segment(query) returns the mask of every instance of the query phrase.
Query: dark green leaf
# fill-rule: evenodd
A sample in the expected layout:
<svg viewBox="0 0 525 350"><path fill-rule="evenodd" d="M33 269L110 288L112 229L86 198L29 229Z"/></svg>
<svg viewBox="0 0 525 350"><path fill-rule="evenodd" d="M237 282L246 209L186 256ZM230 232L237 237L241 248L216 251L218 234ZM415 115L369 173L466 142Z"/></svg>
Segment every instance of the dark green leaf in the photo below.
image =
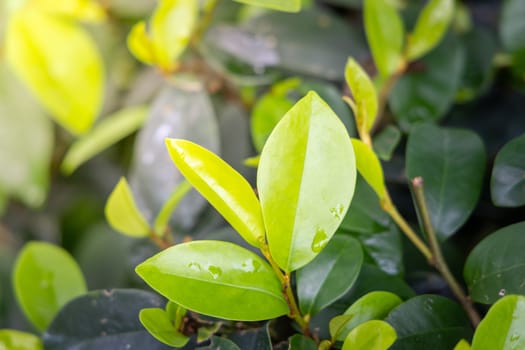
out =
<svg viewBox="0 0 525 350"><path fill-rule="evenodd" d="M158 308L147 308L141 310L139 316L140 321L142 324L154 338L167 345L174 347L184 347L188 342L190 338L182 334L175 328L170 319L168 314L165 310Z"/></svg>
<svg viewBox="0 0 525 350"><path fill-rule="evenodd" d="M269 323L262 327L249 329L245 330L241 330L233 333L229 335L229 339L238 345L241 349L262 350L272 350L272 344L270 336Z"/></svg>
<svg viewBox="0 0 525 350"><path fill-rule="evenodd" d="M525 251L525 222L521 222L503 228L493 233L480 242L472 251L466 260L464 271L465 280L469 288L470 296L474 301L487 304L491 304L506 294L525 294L525 285L524 281L525 269L525 259L522 252Z"/></svg>
<svg viewBox="0 0 525 350"><path fill-rule="evenodd" d="M525 134L508 142L498 153L495 160L491 180L491 194L494 204L498 206L509 207L513 207L520 206L525 204Z"/></svg>
<svg viewBox="0 0 525 350"><path fill-rule="evenodd" d="M207 346L197 348L197 350L241 350L235 343L230 340L221 337L213 336L211 339L211 344Z"/></svg>
<svg viewBox="0 0 525 350"><path fill-rule="evenodd" d="M450 299L444 297L431 295L422 295L411 299L395 308L385 320L393 326L397 332L398 338L391 348L393 350L452 349L461 338L470 339L472 332L469 321L461 307Z"/></svg>
<svg viewBox="0 0 525 350"><path fill-rule="evenodd" d="M295 334L290 338L289 345L289 350L316 350L317 348L315 341L311 338L299 334Z"/></svg>
<svg viewBox="0 0 525 350"><path fill-rule="evenodd" d="M378 157L382 160L388 161L392 158L392 154L399 143L401 139L401 131L396 127L392 125L389 125L373 138L373 147Z"/></svg>
<svg viewBox="0 0 525 350"><path fill-rule="evenodd" d="M525 22L522 20L525 16L525 3L521 0L506 0L503 4L500 22L500 35L505 49L512 52L525 48Z"/></svg>
<svg viewBox="0 0 525 350"><path fill-rule="evenodd" d="M2 329L0 332L0 349L5 350L43 350L42 343L39 337L32 334L10 329Z"/></svg>
<svg viewBox="0 0 525 350"><path fill-rule="evenodd" d="M467 130L442 128L428 124L421 124L414 127L408 139L406 156L407 160L407 174L410 180L419 176L423 178L426 201L433 226L439 238L443 240L454 234L459 227L467 220L477 203L482 185L486 159L484 146L480 138L474 133Z"/></svg>
<svg viewBox="0 0 525 350"><path fill-rule="evenodd" d="M45 350L99 350L103 349L122 350L126 349L133 350L164 350L169 348L151 337L141 324L139 320L139 313L142 308L160 307L166 302L161 298L153 293L137 290L110 290L94 291L73 300L60 311L43 336Z"/></svg>
<svg viewBox="0 0 525 350"><path fill-rule="evenodd" d="M358 277L363 259L363 255L361 247L358 241L350 237L343 235L336 235L313 261L301 269L297 271L297 290L300 309L303 314L314 315L324 308L332 303L348 291L352 286Z"/></svg>

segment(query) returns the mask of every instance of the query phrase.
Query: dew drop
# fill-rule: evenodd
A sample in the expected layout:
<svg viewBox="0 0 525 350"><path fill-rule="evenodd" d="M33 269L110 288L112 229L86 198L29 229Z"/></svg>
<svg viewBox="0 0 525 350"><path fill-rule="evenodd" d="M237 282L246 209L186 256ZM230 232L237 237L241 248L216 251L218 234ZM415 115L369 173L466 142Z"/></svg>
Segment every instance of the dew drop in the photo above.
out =
<svg viewBox="0 0 525 350"><path fill-rule="evenodd" d="M245 272L255 272L260 266L260 264L252 259L249 259L241 263L240 269Z"/></svg>
<svg viewBox="0 0 525 350"><path fill-rule="evenodd" d="M199 263L195 262L190 262L188 265L189 268L196 272L200 272L201 271L201 267Z"/></svg>
<svg viewBox="0 0 525 350"><path fill-rule="evenodd" d="M314 253L318 253L319 252L325 247L329 240L328 236L324 230L319 228L318 228L314 237L313 241L311 245L311 248Z"/></svg>
<svg viewBox="0 0 525 350"><path fill-rule="evenodd" d="M219 267L212 265L211 265L207 267L208 272L212 275L213 279L217 279L218 278L222 275L222 271Z"/></svg>
<svg viewBox="0 0 525 350"><path fill-rule="evenodd" d="M499 290L498 295L502 297L505 296L506 292L506 290L504 289L500 289L500 292Z"/></svg>
<svg viewBox="0 0 525 350"><path fill-rule="evenodd" d="M335 208L330 208L330 212L334 218L338 219L338 220L340 219L340 215L337 209Z"/></svg>

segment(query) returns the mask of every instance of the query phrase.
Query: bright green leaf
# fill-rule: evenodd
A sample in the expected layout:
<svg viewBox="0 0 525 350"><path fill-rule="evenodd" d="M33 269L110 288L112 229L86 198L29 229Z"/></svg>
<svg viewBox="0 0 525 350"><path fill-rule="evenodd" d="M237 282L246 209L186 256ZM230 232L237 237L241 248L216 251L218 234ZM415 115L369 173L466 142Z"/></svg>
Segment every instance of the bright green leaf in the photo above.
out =
<svg viewBox="0 0 525 350"><path fill-rule="evenodd" d="M215 154L196 144L185 140L167 139L166 144L171 157L178 169L195 188L199 191L247 242L254 246L258 247L264 238L264 226L261 213L261 207L253 189L244 177Z"/></svg>
<svg viewBox="0 0 525 350"><path fill-rule="evenodd" d="M106 202L105 211L106 218L111 226L116 230L124 234L134 237L144 237L148 236L150 229L148 224L136 206L131 190L125 178L122 177L117 184Z"/></svg>
<svg viewBox="0 0 525 350"><path fill-rule="evenodd" d="M98 22L104 20L106 17L105 11L101 4L93 0L69 0L65 1L47 0L26 0L25 5L27 6L27 10L36 10L47 14L63 16L73 19L78 20L92 22Z"/></svg>
<svg viewBox="0 0 525 350"><path fill-rule="evenodd" d="M454 350L470 350L471 348L470 344L465 340L463 339L459 341L454 348Z"/></svg>
<svg viewBox="0 0 525 350"><path fill-rule="evenodd" d="M235 1L255 6L259 6L281 11L290 12L296 12L300 11L301 7L301 0L235 0Z"/></svg>
<svg viewBox="0 0 525 350"><path fill-rule="evenodd" d="M525 134L508 142L498 153L494 162L491 180L491 194L493 202L498 206L511 207L525 205Z"/></svg>
<svg viewBox="0 0 525 350"><path fill-rule="evenodd" d="M11 17L6 35L6 58L15 71L30 88L40 101L51 113L58 123L74 134L79 134L88 130L95 120L102 102L104 78L103 65L101 58L93 41L82 27L63 18L44 14L36 11L20 11Z"/></svg>
<svg viewBox="0 0 525 350"><path fill-rule="evenodd" d="M138 129L143 123L147 115L147 108L144 106L136 106L123 109L105 118L88 133L84 135L72 145L66 154L62 163L61 168L66 174L70 174L83 163L95 155L129 135Z"/></svg>
<svg viewBox="0 0 525 350"><path fill-rule="evenodd" d="M334 340L338 339L341 335L344 327L354 316L352 315L339 315L332 318L329 322L329 331L332 338ZM343 341L345 337L346 339L347 332L343 338Z"/></svg>
<svg viewBox="0 0 525 350"><path fill-rule="evenodd" d="M44 350L40 339L36 336L32 334L11 329L2 329L0 332L0 349L5 350Z"/></svg>
<svg viewBox="0 0 525 350"><path fill-rule="evenodd" d="M364 323L352 330L345 339L342 349L345 350L386 350L394 343L397 337L396 332L392 326L383 321L377 320L373 320Z"/></svg>
<svg viewBox="0 0 525 350"><path fill-rule="evenodd" d="M454 11L454 0L430 0L425 6L420 14L413 31L408 37L407 50L407 56L409 60L414 60L420 58L435 47L444 36L453 17Z"/></svg>
<svg viewBox="0 0 525 350"><path fill-rule="evenodd" d="M474 133L468 130L445 128L438 127L430 124L419 124L413 128L408 140L406 155L406 162L407 174L409 178L422 177L424 182L424 190L427 204L432 223L439 238L443 240L455 233L469 217L476 205L481 191L486 159L484 146L482 140Z"/></svg>
<svg viewBox="0 0 525 350"><path fill-rule="evenodd" d="M372 188L380 199L384 198L386 194L386 190L382 167L374 151L370 147L360 140L352 138L351 139L355 154L356 160L356 165L357 169L361 175Z"/></svg>
<svg viewBox="0 0 525 350"><path fill-rule="evenodd" d="M182 334L176 329L169 318L167 313L163 309L157 308L147 308L141 310L139 316L140 321L152 336L163 343L175 347L182 347L188 343L189 337Z"/></svg>
<svg viewBox="0 0 525 350"><path fill-rule="evenodd" d="M490 235L477 244L468 257L464 269L464 275L472 300L485 304L489 304L493 303L506 294L525 294L525 284L523 284L525 272L525 265L522 252L525 250L525 222L521 222L500 229Z"/></svg>
<svg viewBox="0 0 525 350"><path fill-rule="evenodd" d="M386 0L364 0L364 17L366 33L368 40L376 66L380 74L385 77L392 75L399 67L402 61L403 42L405 33L402 19L392 1Z"/></svg>
<svg viewBox="0 0 525 350"><path fill-rule="evenodd" d="M280 267L288 272L298 269L314 259L330 239L341 222L350 204L354 191L356 175L355 158L350 139L342 122L316 93L310 92L295 105L280 121L268 139L262 151L257 176L257 183L270 251L272 256Z"/></svg>
<svg viewBox="0 0 525 350"><path fill-rule="evenodd" d="M484 349L496 350L525 349L525 329L523 326L525 323L525 296L510 295L496 302L491 308L476 330L472 343L472 350L486 350Z"/></svg>
<svg viewBox="0 0 525 350"><path fill-rule="evenodd" d="M307 265L297 271L297 290L300 309L303 314L314 315L338 299L350 289L356 280L359 274L363 260L363 253L360 245L358 241L346 235L335 235L319 255Z"/></svg>
<svg viewBox="0 0 525 350"><path fill-rule="evenodd" d="M499 22L499 30L502 42L505 49L511 52L519 51L525 47L525 22L522 20L525 15L525 3L521 0L507 0L503 2L500 21Z"/></svg>
<svg viewBox="0 0 525 350"><path fill-rule="evenodd" d="M14 266L14 287L17 299L27 318L40 330L45 330L57 312L70 300L86 292L86 285L81 271L74 259L66 251L59 247L45 242L31 242L26 244L20 253Z"/></svg>
<svg viewBox="0 0 525 350"><path fill-rule="evenodd" d="M228 242L216 241L195 241L187 243L178 244L161 252L145 261L136 268L137 273L155 290L169 299L186 308L203 314L226 319L248 321L271 319L289 313L288 305L282 293L280 283L272 269L264 260L249 250Z"/></svg>
<svg viewBox="0 0 525 350"><path fill-rule="evenodd" d="M355 111L356 123L359 130L363 130L370 131L374 125L377 116L378 108L378 100L376 90L367 73L362 68L353 58L349 58L345 68L345 80L351 91L355 105Z"/></svg>

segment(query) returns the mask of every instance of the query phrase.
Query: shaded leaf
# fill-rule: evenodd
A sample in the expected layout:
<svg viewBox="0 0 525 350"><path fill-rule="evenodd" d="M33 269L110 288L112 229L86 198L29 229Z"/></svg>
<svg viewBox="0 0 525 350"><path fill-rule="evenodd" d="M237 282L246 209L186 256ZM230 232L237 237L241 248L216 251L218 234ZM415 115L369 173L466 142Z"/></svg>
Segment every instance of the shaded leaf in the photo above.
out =
<svg viewBox="0 0 525 350"><path fill-rule="evenodd" d="M382 160L386 161L390 160L395 149L398 145L401 140L401 131L396 127L392 125L389 125L374 137L373 142L373 148L378 157Z"/></svg>
<svg viewBox="0 0 525 350"><path fill-rule="evenodd" d="M190 338L182 334L175 328L170 319L168 314L165 310L158 308L147 308L141 310L139 316L140 321L142 324L154 338L167 345L179 348L185 346Z"/></svg>
<svg viewBox="0 0 525 350"><path fill-rule="evenodd" d="M290 338L289 343L289 350L317 350L317 346L314 340L313 339L300 334L295 334Z"/></svg>
<svg viewBox="0 0 525 350"><path fill-rule="evenodd" d="M499 28L501 40L506 50L513 52L525 48L525 23L521 20L525 15L525 3L520 0L506 0L503 4L502 9L500 23L499 21L500 28Z"/></svg>
<svg viewBox="0 0 525 350"><path fill-rule="evenodd" d="M22 332L17 330L9 329L0 329L0 349L11 350L43 350L42 342L41 342L40 338L30 333Z"/></svg>
<svg viewBox="0 0 525 350"><path fill-rule="evenodd" d="M163 206L155 219L154 225L154 229L157 234L161 234L165 231L168 226L169 221L171 216L178 206L181 201L184 197L192 188L191 184L187 181L184 181L176 188L168 199Z"/></svg>
<svg viewBox="0 0 525 350"><path fill-rule="evenodd" d="M295 105L281 120L268 139L262 151L257 177L257 183L270 251L277 264L287 272L295 270L303 266L313 259L328 242L341 222L348 208L354 191L356 174L354 152L345 127L333 112L317 94L310 92Z"/></svg>
<svg viewBox="0 0 525 350"><path fill-rule="evenodd" d="M374 151L367 145L359 139L352 138L352 143L354 150L356 161L356 165L357 169L361 175L376 193L380 200L386 197L386 189L384 181L383 170L378 158Z"/></svg>
<svg viewBox="0 0 525 350"><path fill-rule="evenodd" d="M364 323L358 326L349 333L344 342L342 349L345 350L386 350L393 344L397 337L395 329L386 322L378 320L373 320Z"/></svg>
<svg viewBox="0 0 525 350"><path fill-rule="evenodd" d="M356 122L358 130L363 130L370 131L374 125L377 116L378 108L378 98L375 88L368 75L362 68L353 58L349 58L345 68L345 80L351 91L355 106L354 114L356 114Z"/></svg>
<svg viewBox="0 0 525 350"><path fill-rule="evenodd" d="M270 266L261 258L252 252L234 244L220 241L195 241L176 245L161 252L137 266L136 271L151 287L169 299L186 308L200 313L226 319L249 321L271 319L288 313L288 306L282 294L279 281Z"/></svg>
<svg viewBox="0 0 525 350"><path fill-rule="evenodd" d="M484 146L482 140L474 133L468 130L443 128L427 124L421 124L414 127L409 137L407 146L406 157L407 175L411 179L419 176L423 178L425 195L431 220L438 237L443 240L455 233L460 228L470 215L477 203L482 185L486 159Z"/></svg>
<svg viewBox="0 0 525 350"><path fill-rule="evenodd" d="M319 255L307 265L297 271L297 290L300 308L302 313L306 315L315 315L322 309L328 306L348 291L352 286L358 277L363 259L363 255L361 247L358 241L350 237L342 235L335 235Z"/></svg>
<svg viewBox="0 0 525 350"><path fill-rule="evenodd" d="M480 303L489 304L493 303L506 294L525 294L525 285L523 277L525 273L525 260L522 253L525 248L525 221L502 228L491 234L476 245L467 258L464 269L464 275L472 300Z"/></svg>
<svg viewBox="0 0 525 350"><path fill-rule="evenodd" d="M237 331L229 335L229 339L238 345L241 349L262 350L272 350L272 345L269 326L270 322L263 326L256 328L248 329Z"/></svg>
<svg viewBox="0 0 525 350"><path fill-rule="evenodd" d="M197 350L241 350L235 343L228 339L221 337L213 336L211 339L211 344L207 346L202 347L198 347Z"/></svg>
<svg viewBox="0 0 525 350"><path fill-rule="evenodd" d="M525 134L508 142L498 153L495 159L491 180L491 194L492 200L496 206L511 207L525 205Z"/></svg>
<svg viewBox="0 0 525 350"><path fill-rule="evenodd" d="M301 0L235 0L235 1L255 6L259 6L268 8L281 11L292 12L296 12L300 11L301 7Z"/></svg>
<svg viewBox="0 0 525 350"><path fill-rule="evenodd" d="M62 307L72 299L86 292L86 285L81 271L77 264L70 254L60 247L44 242L31 242L26 244L18 256L14 269L14 288L17 299L26 317L40 330L44 330Z"/></svg>

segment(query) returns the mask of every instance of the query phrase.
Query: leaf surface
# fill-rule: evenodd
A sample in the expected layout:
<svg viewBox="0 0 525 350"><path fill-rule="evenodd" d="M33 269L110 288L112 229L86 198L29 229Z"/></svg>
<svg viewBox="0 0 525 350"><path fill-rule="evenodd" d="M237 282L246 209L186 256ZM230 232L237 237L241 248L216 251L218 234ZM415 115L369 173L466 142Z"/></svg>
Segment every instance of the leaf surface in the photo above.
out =
<svg viewBox="0 0 525 350"><path fill-rule="evenodd" d="M345 350L363 349L372 350L386 350L393 344L397 337L395 330L391 325L383 321L377 320L373 320L364 323L358 326L349 333L344 342L342 349Z"/></svg>

